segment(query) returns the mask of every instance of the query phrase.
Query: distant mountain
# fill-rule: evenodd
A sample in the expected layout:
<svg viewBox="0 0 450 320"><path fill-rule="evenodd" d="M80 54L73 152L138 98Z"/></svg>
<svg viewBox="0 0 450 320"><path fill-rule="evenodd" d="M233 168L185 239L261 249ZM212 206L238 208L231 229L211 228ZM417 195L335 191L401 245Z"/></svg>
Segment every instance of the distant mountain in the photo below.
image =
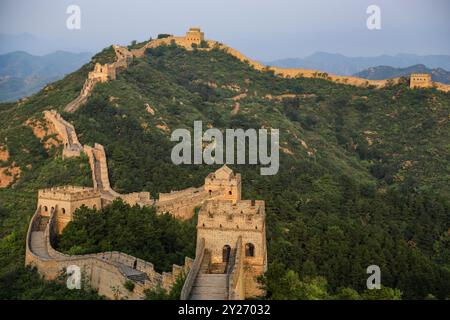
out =
<svg viewBox="0 0 450 320"><path fill-rule="evenodd" d="M47 84L56 80L61 79L64 75L74 71L90 60L92 53L74 53L62 51L58 51L44 56L35 56L22 51L18 51L0 55L0 101L9 101L18 99L36 92L43 88Z"/></svg>
<svg viewBox="0 0 450 320"><path fill-rule="evenodd" d="M432 80L435 81L450 84L450 72L440 68L431 69L422 64L418 64L405 68L395 68L388 66L384 66L372 67L362 71L355 74L355 76L372 80L377 80L389 78L393 78L410 75L412 73L428 73L432 75Z"/></svg>
<svg viewBox="0 0 450 320"><path fill-rule="evenodd" d="M352 75L371 67L380 66L390 66L396 68L405 68L413 65L422 64L430 68L442 68L446 70L450 70L450 55L427 55L423 56L411 54L399 54L394 56L386 55L371 57L348 57L340 54L336 54L321 52L317 52L305 58L290 58L267 62L268 65L290 68L297 68L316 69L340 75Z"/></svg>

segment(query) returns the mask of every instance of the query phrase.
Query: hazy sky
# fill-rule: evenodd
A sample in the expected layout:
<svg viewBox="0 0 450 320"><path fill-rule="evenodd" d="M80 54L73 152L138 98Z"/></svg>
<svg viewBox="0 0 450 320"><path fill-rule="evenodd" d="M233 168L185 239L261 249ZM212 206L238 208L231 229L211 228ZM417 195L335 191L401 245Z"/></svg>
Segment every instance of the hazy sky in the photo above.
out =
<svg viewBox="0 0 450 320"><path fill-rule="evenodd" d="M369 56L383 54L410 53L423 54L450 54L450 0L315 0L311 1L291 0L128 0L0 0L0 33L13 34L29 33L43 39L43 46L80 51L96 51L113 43L127 44L132 40L144 40L159 33L183 34L189 26L200 26L205 32L207 38L221 41L238 49L249 56L262 60L269 60L288 57L302 57L317 51L340 53L350 56ZM81 30L68 30L66 26L66 7L72 3L81 7ZM381 30L370 30L366 27L367 7L373 4L381 8Z"/></svg>

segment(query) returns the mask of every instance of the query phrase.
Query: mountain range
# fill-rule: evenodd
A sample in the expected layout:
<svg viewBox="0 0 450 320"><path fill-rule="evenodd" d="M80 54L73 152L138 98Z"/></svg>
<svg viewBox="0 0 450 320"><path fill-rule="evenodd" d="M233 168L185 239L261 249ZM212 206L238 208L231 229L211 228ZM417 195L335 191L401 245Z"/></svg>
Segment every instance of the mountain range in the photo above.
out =
<svg viewBox="0 0 450 320"><path fill-rule="evenodd" d="M41 56L32 55L22 51L18 51L0 55L0 101L12 101L34 93L40 90L47 84L60 79L65 75L77 69L87 62L93 54L89 53L75 53L63 51L57 51L53 53Z"/></svg>
<svg viewBox="0 0 450 320"><path fill-rule="evenodd" d="M50 82L60 79L66 74L75 70L87 62L92 55L91 53L74 53L66 51L57 51L44 55L35 55L28 53L27 48L37 41L34 36L26 34L14 37L0 34L0 39L5 38L5 42L0 48L0 52L7 47L25 48L27 52L23 51L16 51L0 55L0 101L13 101L37 92ZM431 73L434 81L445 83L450 83L450 78L448 70L450 70L450 55L432 55L422 56L411 54L399 54L394 56L384 55L376 57L347 57L343 55L319 52L304 58L295 58L276 60L265 64L289 68L299 68L314 69L340 75L352 75L373 80L403 76L407 76L411 73Z"/></svg>
<svg viewBox="0 0 450 320"><path fill-rule="evenodd" d="M441 68L446 70L450 70L450 55L422 55L409 54L383 55L371 57L348 57L341 54L318 52L304 58L291 58L283 59L267 62L268 65L290 68L296 68L315 69L339 75L352 75L371 67L380 66L390 66L396 68L404 68L419 64L423 64L429 68Z"/></svg>
<svg viewBox="0 0 450 320"><path fill-rule="evenodd" d="M406 77L413 73L426 73L431 74L433 81L438 82L449 84L450 82L450 72L440 68L431 69L422 64L412 66L405 68L396 68L389 66L384 66L372 67L362 71L353 75L355 76L372 80L380 80L389 78Z"/></svg>

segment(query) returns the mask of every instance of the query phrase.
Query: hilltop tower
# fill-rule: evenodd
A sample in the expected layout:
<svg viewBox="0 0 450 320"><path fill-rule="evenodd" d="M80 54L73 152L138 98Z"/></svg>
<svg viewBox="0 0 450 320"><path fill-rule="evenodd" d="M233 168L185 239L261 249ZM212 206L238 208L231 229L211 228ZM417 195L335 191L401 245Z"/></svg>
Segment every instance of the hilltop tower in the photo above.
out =
<svg viewBox="0 0 450 320"><path fill-rule="evenodd" d="M197 228L197 249L200 248L200 242L204 241L204 248L210 256L210 273L229 273L232 278L234 273L242 274L237 277L242 283L233 298L240 299L261 295L262 291L258 285L256 277L263 274L267 268L266 230L265 225L265 203L261 200L240 200L234 203L227 200L208 200L202 207L199 213ZM233 267L231 271L229 266Z"/></svg>
<svg viewBox="0 0 450 320"><path fill-rule="evenodd" d="M58 233L61 233L68 223L73 220L73 215L74 211L83 205L89 208L96 209L100 209L102 204L100 192L92 188L71 186L65 186L63 187L57 187L46 189L42 189L38 191L38 209L40 206L40 216L49 218L51 216L51 212L55 210L56 220Z"/></svg>
<svg viewBox="0 0 450 320"><path fill-rule="evenodd" d="M431 75L429 74L411 74L410 79L410 88L428 88L432 87L432 82Z"/></svg>
<svg viewBox="0 0 450 320"><path fill-rule="evenodd" d="M201 42L204 41L204 34L199 27L191 27L187 33L186 34L185 39L190 42L195 44L200 45Z"/></svg>
<svg viewBox="0 0 450 320"><path fill-rule="evenodd" d="M205 179L204 190L208 192L211 196L216 190L223 190L223 195L215 199L232 200L234 203L241 200L241 174L236 174L227 166L225 165L220 168L214 172L209 174Z"/></svg>
<svg viewBox="0 0 450 320"><path fill-rule="evenodd" d="M97 63L96 63L93 71L89 72L88 77L88 79L96 80L100 82L106 82L110 80L115 80L116 76L115 68L114 68L107 64L101 65L103 64Z"/></svg>

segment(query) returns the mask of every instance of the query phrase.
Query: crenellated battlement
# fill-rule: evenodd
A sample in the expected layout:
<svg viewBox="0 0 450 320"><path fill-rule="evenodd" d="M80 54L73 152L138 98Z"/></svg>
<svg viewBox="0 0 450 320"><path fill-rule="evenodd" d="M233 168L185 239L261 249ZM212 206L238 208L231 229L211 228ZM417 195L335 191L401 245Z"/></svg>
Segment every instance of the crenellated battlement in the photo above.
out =
<svg viewBox="0 0 450 320"><path fill-rule="evenodd" d="M182 198L189 198L193 197L197 195L203 191L203 188L200 188L191 187L181 190L171 191L168 193L159 193L159 202L173 201Z"/></svg>
<svg viewBox="0 0 450 320"><path fill-rule="evenodd" d="M207 228L205 229L237 230L246 231L263 230L265 221L265 212L264 201L258 200L241 200L235 203L225 200L211 200L205 202L200 211L199 214L197 226L200 229Z"/></svg>
<svg viewBox="0 0 450 320"><path fill-rule="evenodd" d="M38 199L47 199L67 201L74 201L86 199L100 196L100 193L92 188L88 187L70 186L58 186L60 187L55 187L44 189L38 190Z"/></svg>

